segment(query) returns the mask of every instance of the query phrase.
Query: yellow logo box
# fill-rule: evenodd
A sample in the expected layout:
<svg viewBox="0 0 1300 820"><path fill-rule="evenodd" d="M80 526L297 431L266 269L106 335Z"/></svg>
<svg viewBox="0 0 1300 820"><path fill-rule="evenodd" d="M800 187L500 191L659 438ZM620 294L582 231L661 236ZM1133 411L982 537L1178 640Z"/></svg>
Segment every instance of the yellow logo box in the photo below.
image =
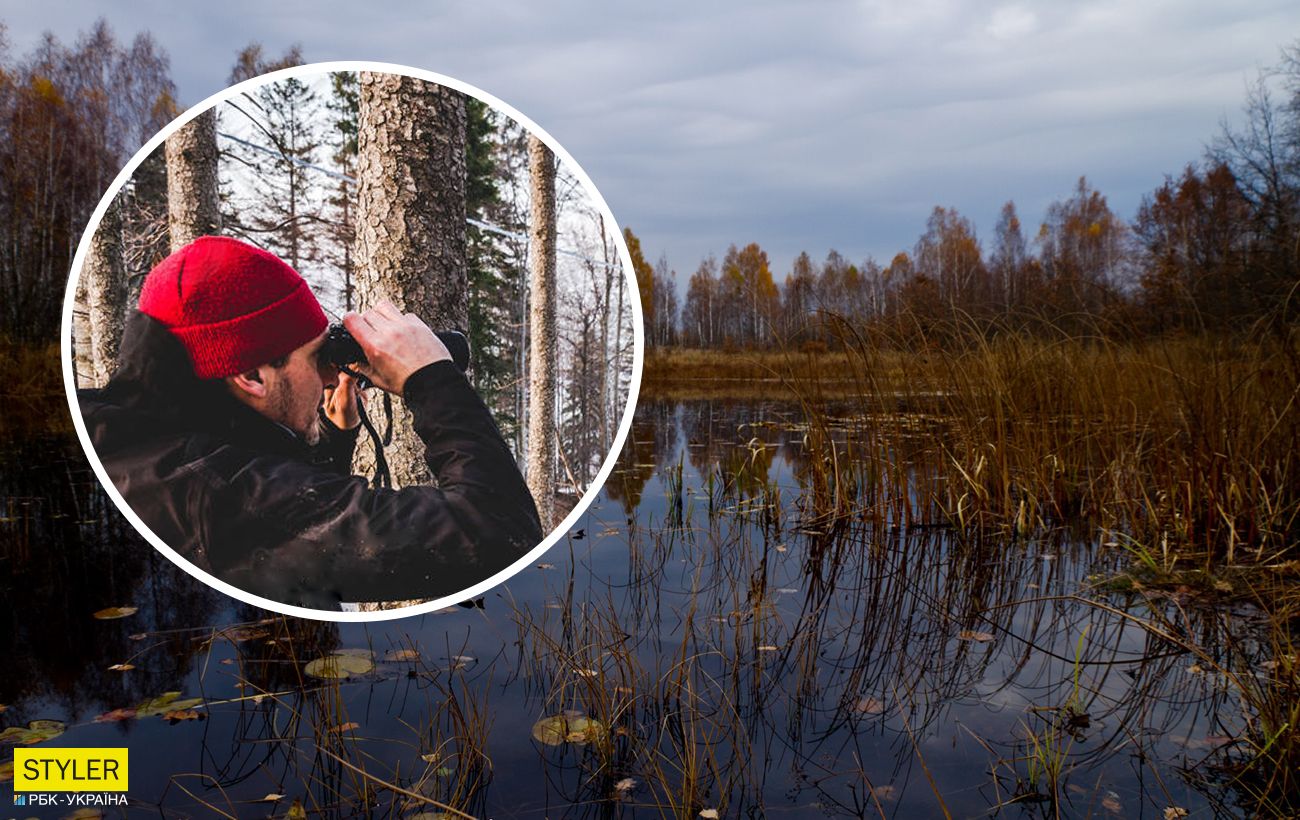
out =
<svg viewBox="0 0 1300 820"><path fill-rule="evenodd" d="M97 792L126 791L128 780L128 748L80 748L14 749L13 787L15 792L45 792L78 791Z"/></svg>

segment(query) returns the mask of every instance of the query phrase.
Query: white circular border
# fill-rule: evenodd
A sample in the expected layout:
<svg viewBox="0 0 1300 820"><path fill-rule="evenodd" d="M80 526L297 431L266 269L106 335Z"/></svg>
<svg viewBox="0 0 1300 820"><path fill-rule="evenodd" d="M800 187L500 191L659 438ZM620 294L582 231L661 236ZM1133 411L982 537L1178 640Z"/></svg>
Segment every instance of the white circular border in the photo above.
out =
<svg viewBox="0 0 1300 820"><path fill-rule="evenodd" d="M119 510L150 544L192 576L240 601L286 615L339 622L377 622L427 613L479 595L505 581L534 562L572 528L594 500L611 472L628 434L638 398L644 359L644 326L638 290L627 244L609 207L584 170L549 133L508 104L469 84L431 71L390 63L367 61L332 61L297 66L261 75L218 92L185 111L153 137L130 160L108 188L91 217L74 258L65 295L60 339L64 382L75 430L94 472ZM554 154L567 164L613 229L616 243L633 308L634 342L633 368L627 403L614 443L596 477L570 514L538 545L507 568L467 589L424 604L374 612L335 612L287 605L248 593L194 566L155 535L128 505L108 475L91 444L76 396L75 365L71 357L73 317L77 283L94 234L110 203L139 166L171 134L203 112L236 95L282 79L338 71L367 71L404 75L446 86L478 99L510 117L544 141Z"/></svg>

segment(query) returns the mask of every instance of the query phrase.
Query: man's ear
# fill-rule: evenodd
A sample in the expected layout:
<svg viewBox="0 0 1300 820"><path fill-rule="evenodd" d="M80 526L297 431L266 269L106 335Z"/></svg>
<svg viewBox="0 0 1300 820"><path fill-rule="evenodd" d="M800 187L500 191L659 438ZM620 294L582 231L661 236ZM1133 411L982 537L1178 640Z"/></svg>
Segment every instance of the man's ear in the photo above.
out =
<svg viewBox="0 0 1300 820"><path fill-rule="evenodd" d="M267 394L267 386L260 367L243 372L225 379L230 388L238 394L242 393L247 395L251 398L258 399L265 398Z"/></svg>

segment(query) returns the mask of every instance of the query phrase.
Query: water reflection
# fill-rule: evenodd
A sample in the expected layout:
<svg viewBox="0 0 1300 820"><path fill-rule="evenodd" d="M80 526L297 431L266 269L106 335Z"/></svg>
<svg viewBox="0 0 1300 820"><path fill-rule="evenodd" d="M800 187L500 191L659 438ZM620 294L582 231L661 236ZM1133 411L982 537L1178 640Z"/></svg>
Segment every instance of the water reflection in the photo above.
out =
<svg viewBox="0 0 1300 820"><path fill-rule="evenodd" d="M909 504L869 495L863 470L906 469L909 445L870 461L872 428L843 407L811 418L793 403L714 401L642 404L620 462L598 503L544 561L486 597L483 609L455 609L373 627L319 623L275 616L215 595L154 553L123 524L65 441L9 445L0 474L0 555L8 564L0 645L12 662L0 685L4 727L52 717L70 725L51 745L128 745L132 753L132 814L285 814L294 800L320 816L403 816L452 807L472 815L529 817L694 816L710 808L725 816L914 816L1043 813L1159 816L1169 806L1234 814L1224 790L1176 772L1225 755L1223 739L1240 729L1242 717L1220 681L1137 621L1157 615L1210 648L1226 630L1248 631L1251 612L1213 612L1176 599L1096 588L1118 563L1092 540L1062 534L1035 539L953 530L907 512L926 492L922 478L908 481ZM95 719L171 691L205 700L204 720ZM305 675L305 663L341 652L365 657L371 667L335 681ZM529 729L546 716L588 727L550 745ZM129 618L97 622L90 613L121 604L140 608ZM1252 658L1216 657L1225 667L1259 662Z"/></svg>

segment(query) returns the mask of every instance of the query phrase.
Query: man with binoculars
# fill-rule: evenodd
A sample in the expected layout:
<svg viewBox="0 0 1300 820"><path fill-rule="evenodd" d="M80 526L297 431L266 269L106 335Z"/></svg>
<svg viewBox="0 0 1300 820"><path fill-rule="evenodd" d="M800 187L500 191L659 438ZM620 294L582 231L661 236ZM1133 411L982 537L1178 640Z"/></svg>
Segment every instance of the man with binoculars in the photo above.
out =
<svg viewBox="0 0 1300 820"><path fill-rule="evenodd" d="M156 535L191 563L242 590L280 603L332 610L347 601L384 601L439 597L461 591L505 568L542 540L533 500L490 414L433 330L385 301L342 321L365 357L347 368L407 403L436 485L377 490L349 472L360 420L357 383L326 350L328 320L304 279L276 256L229 237L202 237L172 254L149 273L122 340L119 368L104 388L79 393L80 408L95 452L130 507Z"/></svg>

